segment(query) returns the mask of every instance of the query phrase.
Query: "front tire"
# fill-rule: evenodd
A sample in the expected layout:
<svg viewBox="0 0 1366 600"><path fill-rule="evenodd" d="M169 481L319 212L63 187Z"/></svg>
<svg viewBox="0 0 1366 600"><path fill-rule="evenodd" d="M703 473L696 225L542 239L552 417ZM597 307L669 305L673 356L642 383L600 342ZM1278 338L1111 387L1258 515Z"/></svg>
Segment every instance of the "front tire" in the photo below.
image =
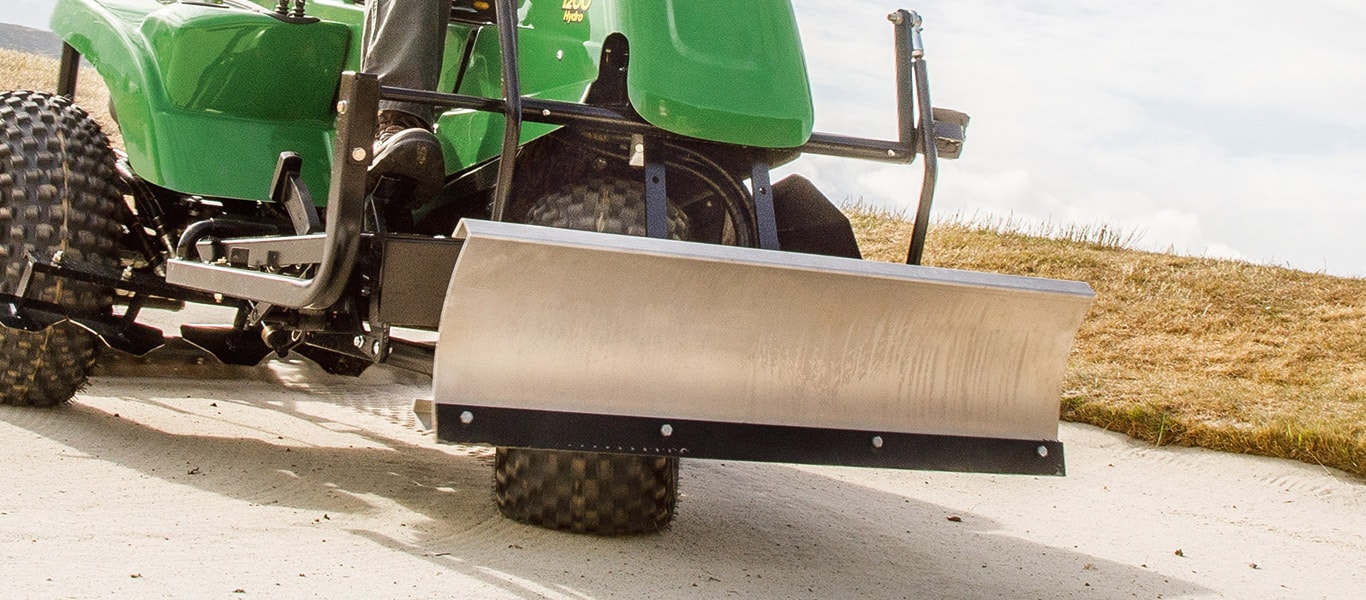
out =
<svg viewBox="0 0 1366 600"><path fill-rule="evenodd" d="M679 466L677 457L642 456L602 453L536 450L499 447L495 456L495 485L497 506L502 514L516 521L566 531L604 535L652 533L666 529L675 515Z"/></svg>
<svg viewBox="0 0 1366 600"><path fill-rule="evenodd" d="M667 528L675 516L679 467L679 458L601 453L524 449L499 447L495 459L495 497L501 514L516 521L570 532L606 535L653 533ZM644 236L646 228L643 183L620 177L602 176L566 185L535 200L525 219L528 223L561 228ZM688 239L688 221L686 215L671 204L668 208L668 235L674 239Z"/></svg>
<svg viewBox="0 0 1366 600"><path fill-rule="evenodd" d="M116 242L121 232L117 215L119 198L113 154L97 123L67 98L38 92L0 92L0 261L5 266L0 293L14 294L30 253L48 259L60 252L62 259L113 268L118 262ZM0 328L0 404L48 407L66 402L84 386L101 344L93 334L69 322L36 332ZM25 297L62 306L75 313L109 313L112 302L112 289L47 276L35 275Z"/></svg>

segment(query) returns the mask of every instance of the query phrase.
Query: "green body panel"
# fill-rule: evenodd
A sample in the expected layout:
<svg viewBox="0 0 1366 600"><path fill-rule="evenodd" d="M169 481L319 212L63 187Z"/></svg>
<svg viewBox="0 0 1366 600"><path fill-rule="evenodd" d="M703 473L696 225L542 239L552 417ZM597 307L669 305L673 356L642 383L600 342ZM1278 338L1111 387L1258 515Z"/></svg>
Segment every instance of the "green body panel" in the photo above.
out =
<svg viewBox="0 0 1366 600"><path fill-rule="evenodd" d="M572 26L563 22L562 0L533 2L524 0L519 14L521 18L518 38L520 63L519 74L523 96L570 102L580 102L597 75L602 38L594 39L589 29L581 24ZM439 117L436 131L443 144L448 168L451 172L492 159L500 154L504 119L500 114L468 110L452 110ZM491 98L501 98L501 52L495 27L486 27L478 31L473 52L458 93ZM524 121L521 139L524 143L555 130L557 126ZM446 72L456 72L454 68L447 67Z"/></svg>
<svg viewBox="0 0 1366 600"><path fill-rule="evenodd" d="M323 203L332 161L333 107L341 71L358 69L364 7L351 0L309 0L308 14L322 20L311 24L285 23L266 14L204 0L59 0L51 24L54 31L89 60L107 83L133 169L151 183L180 192L215 197L265 200L278 154L289 150L304 157L303 175L318 202ZM795 147L805 142L812 128L811 100L798 36L789 0L709 0L632 2L625 0L521 0L519 7L519 59L523 95L579 103L597 78L603 40L614 33L626 36L631 50L628 95L643 118L666 130L703 139L761 147ZM500 52L495 28L454 22L449 25L440 90L479 96L501 98ZM448 172L454 173L499 156L504 117L472 110L451 110L438 118L437 133L444 146ZM552 126L526 122L521 141L531 141L556 129ZM474 48L462 78L461 59L470 39ZM273 7L276 0L252 0L263 7Z"/></svg>
<svg viewBox="0 0 1366 600"><path fill-rule="evenodd" d="M629 34L631 53L628 83L630 100L639 113L649 122L664 129L695 137L750 146L786 148L803 145L811 135L814 119L806 69L794 13L789 0L656 0L618 3L622 12L621 29Z"/></svg>
<svg viewBox="0 0 1366 600"><path fill-rule="evenodd" d="M140 0L58 0L51 28L95 66L108 86L133 169L146 180L169 189L207 196L252 199L266 199L277 156L286 150L303 156L305 181L313 190L326 190L331 161L333 121L332 105L351 35L349 27L333 22L298 25L284 23L263 14L222 7Z"/></svg>

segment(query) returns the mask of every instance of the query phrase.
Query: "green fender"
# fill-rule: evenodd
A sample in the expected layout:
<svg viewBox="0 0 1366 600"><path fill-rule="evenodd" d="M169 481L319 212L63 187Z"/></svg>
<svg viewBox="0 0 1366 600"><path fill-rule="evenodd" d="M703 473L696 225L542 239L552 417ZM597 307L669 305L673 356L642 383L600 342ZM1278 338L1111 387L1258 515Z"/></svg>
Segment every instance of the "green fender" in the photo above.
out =
<svg viewBox="0 0 1366 600"><path fill-rule="evenodd" d="M808 78L795 16L789 0L550 0L519 0L519 56L524 95L577 102L595 77L603 41L613 33L626 37L630 52L627 91L632 105L646 121L665 130L695 138L756 147L787 148L803 145L811 135L814 119ZM462 92L487 97L499 96L498 49L494 30L481 31ZM444 124L449 128L461 127L465 141L446 148L465 155L464 164L491 157L500 136L488 136L480 142L471 136L487 133L486 121L501 129L501 116L487 115L485 120ZM529 123L534 136L549 130Z"/></svg>
<svg viewBox="0 0 1366 600"><path fill-rule="evenodd" d="M628 95L634 107L647 121L666 130L708 140L761 147L795 147L804 144L811 135L814 119L808 77L795 17L789 0L654 0L646 2L614 2L620 21L620 30L629 39L631 56L628 71ZM564 5L596 3L591 0L564 0Z"/></svg>
<svg viewBox="0 0 1366 600"><path fill-rule="evenodd" d="M333 104L341 71L358 68L362 7L351 0L310 0L308 13L322 20L309 24L285 23L269 15L204 0L58 0L51 23L53 31L90 61L107 84L134 172L157 186L209 197L265 200L277 155L290 150L304 157L303 178L320 204L328 186L334 130ZM650 0L519 0L519 55L524 95L571 102L580 102L596 77L604 39L613 34L625 35L629 45L628 96L643 118L666 130L701 139L757 147L796 147L808 140L813 122L809 86L794 17L789 0ZM449 27L441 89L486 97L501 96L497 31L453 22ZM439 117L436 131L444 146L448 172L457 172L498 156L503 116L457 109ZM529 123L523 128L523 143L555 130L554 126ZM467 47L472 51L463 77L457 67ZM274 5L274 0L252 0L261 5Z"/></svg>
<svg viewBox="0 0 1366 600"><path fill-rule="evenodd" d="M344 24L324 21L307 25L285 24L267 15L211 5L170 3L153 0L58 0L51 23L53 31L95 65L108 87L132 167L145 180L162 187L208 196L257 199L268 197L269 179L280 151L295 151L305 158L304 175L310 189L325 190L330 167L333 120L332 105L340 72L345 65L352 30Z"/></svg>

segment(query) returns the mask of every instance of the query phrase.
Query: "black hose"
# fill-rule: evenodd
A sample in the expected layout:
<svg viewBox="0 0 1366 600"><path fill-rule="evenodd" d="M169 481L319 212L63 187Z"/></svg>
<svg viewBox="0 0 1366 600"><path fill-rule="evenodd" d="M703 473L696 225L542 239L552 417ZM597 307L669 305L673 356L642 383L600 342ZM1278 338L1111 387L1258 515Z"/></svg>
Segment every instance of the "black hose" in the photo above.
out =
<svg viewBox="0 0 1366 600"><path fill-rule="evenodd" d="M279 229L270 224L232 219L216 218L212 218L196 222L187 227L182 234L176 247L176 256L181 259L199 259L196 244L205 237L226 238L249 237L259 237L279 234Z"/></svg>

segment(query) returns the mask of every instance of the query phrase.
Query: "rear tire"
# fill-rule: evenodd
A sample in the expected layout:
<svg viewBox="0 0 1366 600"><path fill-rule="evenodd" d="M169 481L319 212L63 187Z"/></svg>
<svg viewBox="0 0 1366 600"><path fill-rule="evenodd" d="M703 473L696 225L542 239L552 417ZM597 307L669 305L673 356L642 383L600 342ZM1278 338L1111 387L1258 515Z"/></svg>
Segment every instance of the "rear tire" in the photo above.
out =
<svg viewBox="0 0 1366 600"><path fill-rule="evenodd" d="M117 215L119 198L113 153L98 125L82 110L65 97L24 91L0 93L0 261L5 266L0 293L14 294L29 253L50 259L59 251L64 259L108 267L118 264L116 242L121 232ZM0 404L48 407L64 403L84 386L101 344L93 334L71 323L61 323L38 333L0 328ZM36 274L26 297L63 306L71 311L108 313L113 300L111 289Z"/></svg>
<svg viewBox="0 0 1366 600"><path fill-rule="evenodd" d="M495 460L495 496L500 513L513 520L558 530L603 535L653 533L667 528L675 516L679 467L678 458L600 453L499 448ZM645 236L646 224L643 182L607 176L569 184L536 200L525 218L528 223L562 228ZM668 233L672 239L687 239L688 217L671 204L668 208Z"/></svg>

